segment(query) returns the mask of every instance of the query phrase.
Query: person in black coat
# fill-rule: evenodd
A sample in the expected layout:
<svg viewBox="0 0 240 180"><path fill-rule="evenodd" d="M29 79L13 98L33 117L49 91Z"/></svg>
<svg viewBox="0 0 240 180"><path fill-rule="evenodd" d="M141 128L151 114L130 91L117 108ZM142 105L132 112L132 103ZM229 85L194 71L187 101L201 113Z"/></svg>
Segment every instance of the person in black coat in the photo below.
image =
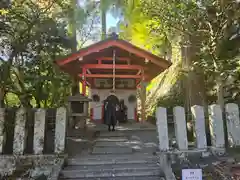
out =
<svg viewBox="0 0 240 180"><path fill-rule="evenodd" d="M112 131L115 131L115 126L117 123L117 112L119 108L119 100L115 94L114 91L111 91L109 96L107 98L105 102L105 106L104 109L106 108L105 114L106 113L104 116L105 122L108 126L108 130L111 131L111 125L112 127Z"/></svg>

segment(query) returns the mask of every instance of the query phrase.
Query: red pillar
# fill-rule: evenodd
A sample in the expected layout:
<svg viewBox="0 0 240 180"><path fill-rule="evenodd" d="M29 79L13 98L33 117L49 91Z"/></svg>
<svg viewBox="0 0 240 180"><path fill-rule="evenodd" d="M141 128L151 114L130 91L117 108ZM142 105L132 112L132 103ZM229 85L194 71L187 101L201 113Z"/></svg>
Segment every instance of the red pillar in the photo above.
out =
<svg viewBox="0 0 240 180"><path fill-rule="evenodd" d="M145 110L146 103L145 105L146 101L146 87L145 82L144 71L142 68L142 72L141 76L142 74L141 85L140 83L141 87L140 86L141 90L141 94L140 92L141 96L140 96L141 98L141 122L145 121L146 119L146 108Z"/></svg>
<svg viewBox="0 0 240 180"><path fill-rule="evenodd" d="M87 86L86 79L86 68L83 68L83 72L82 75L83 73L82 80L82 91L83 95L86 95L86 84Z"/></svg>

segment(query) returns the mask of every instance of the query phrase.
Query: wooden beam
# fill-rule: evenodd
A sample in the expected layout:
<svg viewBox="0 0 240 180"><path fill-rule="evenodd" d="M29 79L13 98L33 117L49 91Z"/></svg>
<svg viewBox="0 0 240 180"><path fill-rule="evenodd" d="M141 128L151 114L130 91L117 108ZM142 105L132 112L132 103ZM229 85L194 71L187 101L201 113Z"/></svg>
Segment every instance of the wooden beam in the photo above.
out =
<svg viewBox="0 0 240 180"><path fill-rule="evenodd" d="M98 64L102 64L102 61L113 61L113 58L111 57L98 57L100 58L96 58L98 62ZM129 64L130 64L131 59L128 57L116 57L116 60L119 61L126 61L128 65Z"/></svg>
<svg viewBox="0 0 240 180"><path fill-rule="evenodd" d="M79 57L83 57L89 54L95 53L98 52L103 49L106 49L112 46L112 41L108 41L103 44L97 44L99 43L92 45L92 47L91 48L87 48L83 50L80 52L79 52L72 54L64 59L59 61L56 61L57 64L61 66L65 64L69 63L74 60L78 59Z"/></svg>
<svg viewBox="0 0 240 180"><path fill-rule="evenodd" d="M111 78L114 76L111 74L86 74L85 77L88 78ZM140 75L115 75L116 78L132 79L140 79L143 77ZM79 77L82 77L82 74L79 74Z"/></svg>
<svg viewBox="0 0 240 180"><path fill-rule="evenodd" d="M100 57L95 59L100 60L112 61L114 59L111 57ZM116 57L117 60L124 61L130 61L132 60L128 57Z"/></svg>
<svg viewBox="0 0 240 180"><path fill-rule="evenodd" d="M90 70L88 69L86 70L88 74L91 74Z"/></svg>
<svg viewBox="0 0 240 180"><path fill-rule="evenodd" d="M111 64L86 64L82 66L83 68L92 69L112 69L113 67L113 65ZM133 70L149 69L147 67L143 67L139 65L122 65L116 64L115 67L117 69Z"/></svg>
<svg viewBox="0 0 240 180"><path fill-rule="evenodd" d="M86 85L89 86L91 86L91 84L87 81L86 80ZM82 82L84 81L80 80L81 83L84 83Z"/></svg>
<svg viewBox="0 0 240 180"><path fill-rule="evenodd" d="M98 64L102 64L102 60L97 59Z"/></svg>
<svg viewBox="0 0 240 180"><path fill-rule="evenodd" d="M76 53L72 54L69 56L59 61L54 61L60 66L61 66L70 62L76 60L80 57L83 57L90 54L99 52L100 51L103 49L107 49L107 48L116 46L117 47L127 51L130 53L134 54L145 59L145 58L164 69L168 68L171 64L171 63L167 61L162 58L156 56L147 51L146 51L131 44L130 43L119 40L111 40L104 42L100 42L90 46L87 48L83 49Z"/></svg>
<svg viewBox="0 0 240 180"><path fill-rule="evenodd" d="M149 52L148 52L144 50L139 49L141 48L137 48L132 45L128 45L128 46L123 43L122 43L118 41L114 41L113 43L112 41L113 46L117 46L118 47L134 54L145 59L147 59L151 62L157 65L166 69L167 68L170 66L168 62L166 61L162 61L156 60L158 59L154 57L154 55ZM159 56L158 58L160 59Z"/></svg>
<svg viewBox="0 0 240 180"><path fill-rule="evenodd" d="M139 70L137 74L138 75L142 74L141 73L141 70Z"/></svg>
<svg viewBox="0 0 240 180"><path fill-rule="evenodd" d="M140 85L141 79L136 79L136 87L139 88L140 88Z"/></svg>
<svg viewBox="0 0 240 180"><path fill-rule="evenodd" d="M142 81L145 81L145 72L143 68L141 70Z"/></svg>
<svg viewBox="0 0 240 180"><path fill-rule="evenodd" d="M83 69L83 76L81 77L85 77L84 78L82 82L82 92L85 97L86 94L86 84L87 86L86 81L86 77L87 71L86 70L88 69L84 68Z"/></svg>

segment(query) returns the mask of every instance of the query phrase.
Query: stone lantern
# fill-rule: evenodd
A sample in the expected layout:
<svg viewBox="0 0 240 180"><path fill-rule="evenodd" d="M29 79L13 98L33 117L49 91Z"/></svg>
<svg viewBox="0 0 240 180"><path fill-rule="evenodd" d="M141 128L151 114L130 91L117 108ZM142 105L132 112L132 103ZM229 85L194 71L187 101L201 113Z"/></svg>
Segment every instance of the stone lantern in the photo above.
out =
<svg viewBox="0 0 240 180"><path fill-rule="evenodd" d="M86 126L86 119L89 118L89 103L91 100L91 99L87 97L80 94L76 94L76 95L68 97L68 101L69 117L69 125L70 127L74 127L78 124L84 125L84 129Z"/></svg>

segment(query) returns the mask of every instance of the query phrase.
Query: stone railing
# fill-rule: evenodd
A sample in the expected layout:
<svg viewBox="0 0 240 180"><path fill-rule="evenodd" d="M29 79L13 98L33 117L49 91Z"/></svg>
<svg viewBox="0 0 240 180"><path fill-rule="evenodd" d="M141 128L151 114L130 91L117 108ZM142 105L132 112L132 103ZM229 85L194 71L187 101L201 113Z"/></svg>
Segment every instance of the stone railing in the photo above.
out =
<svg viewBox="0 0 240 180"><path fill-rule="evenodd" d="M168 179L174 179L171 168L171 163L169 159L172 155L176 155L178 159L184 158L190 153L199 153L203 157L207 157L211 154L219 156L223 155L225 152L225 135L224 126L223 113L219 105L214 104L209 106L208 111L208 117L205 117L204 110L203 106L194 106L191 108L193 125L193 129L195 137L195 142L192 147L188 145L191 143L188 140L187 133L187 129L185 109L182 107L177 107L173 108L174 129L176 141L175 147L171 147L171 137L169 137L167 112L166 108L162 107L158 107L156 112L159 143L159 147L161 159L161 165ZM227 129L228 145L231 147L235 147L240 146L240 128L239 113L239 109L238 104L230 103L225 105L225 120ZM210 132L211 145L210 148L207 144L206 128L208 125ZM206 124L207 121L210 124Z"/></svg>
<svg viewBox="0 0 240 180"><path fill-rule="evenodd" d="M17 171L19 176L19 169L25 169L25 171L20 174L25 177L35 177L44 174L51 179L56 179L61 168L64 159L67 115L66 108L61 107L57 109L27 109L23 108L17 109L0 109L0 153L3 155L0 155L0 179L4 177L7 179L12 178Z"/></svg>

